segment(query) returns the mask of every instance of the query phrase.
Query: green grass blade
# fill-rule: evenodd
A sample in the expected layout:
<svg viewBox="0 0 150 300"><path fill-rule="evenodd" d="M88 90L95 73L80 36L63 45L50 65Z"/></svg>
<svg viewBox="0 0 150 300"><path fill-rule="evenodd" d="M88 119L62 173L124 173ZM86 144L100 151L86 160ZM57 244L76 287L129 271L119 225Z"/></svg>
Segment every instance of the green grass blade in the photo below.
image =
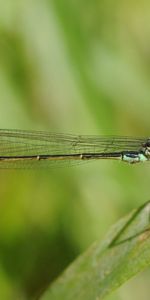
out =
<svg viewBox="0 0 150 300"><path fill-rule="evenodd" d="M93 245L67 268L64 272L45 292L41 297L40 300L85 300L102 299L130 278L150 264L150 201L149 201L138 209L119 221L112 229L104 240L103 243L97 242Z"/></svg>

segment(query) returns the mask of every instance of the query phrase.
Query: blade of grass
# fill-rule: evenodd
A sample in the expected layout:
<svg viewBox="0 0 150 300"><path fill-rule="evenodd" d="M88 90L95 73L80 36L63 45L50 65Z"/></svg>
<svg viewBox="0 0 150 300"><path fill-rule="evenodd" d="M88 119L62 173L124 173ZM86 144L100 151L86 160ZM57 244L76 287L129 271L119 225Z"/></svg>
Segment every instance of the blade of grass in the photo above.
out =
<svg viewBox="0 0 150 300"><path fill-rule="evenodd" d="M76 299L81 300L85 300L102 299L130 278L150 264L150 200L148 202L118 222L112 229L102 243L97 242L93 245L67 268L64 272L45 292L41 297L40 300L72 300Z"/></svg>

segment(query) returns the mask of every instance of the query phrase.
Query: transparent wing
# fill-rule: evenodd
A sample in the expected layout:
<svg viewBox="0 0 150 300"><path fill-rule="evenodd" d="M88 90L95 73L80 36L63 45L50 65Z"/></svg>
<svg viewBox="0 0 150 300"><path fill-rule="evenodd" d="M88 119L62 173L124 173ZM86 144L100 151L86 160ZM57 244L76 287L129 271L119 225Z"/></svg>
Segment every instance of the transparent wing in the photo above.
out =
<svg viewBox="0 0 150 300"><path fill-rule="evenodd" d="M89 136L83 136L52 133L40 131L33 131L11 130L0 130L0 157L6 156L10 157L19 156L24 156L55 155L79 154L86 153L92 154L101 153L106 153L126 151L140 151L148 139L146 138L119 137L113 136L115 137ZM49 160L41 161L43 160L26 161L26 159L22 160L12 161L0 161L0 168L37 168L55 166L57 162L56 158L53 160ZM80 162L78 161L68 160L66 156L66 160L59 160L58 163L64 165L65 163L70 164L76 164Z"/></svg>

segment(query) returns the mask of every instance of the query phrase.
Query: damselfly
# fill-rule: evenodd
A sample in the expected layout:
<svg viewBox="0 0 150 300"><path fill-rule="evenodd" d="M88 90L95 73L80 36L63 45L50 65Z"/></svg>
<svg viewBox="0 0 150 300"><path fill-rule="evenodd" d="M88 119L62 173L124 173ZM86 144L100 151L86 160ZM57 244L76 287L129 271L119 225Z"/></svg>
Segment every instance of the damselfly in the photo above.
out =
<svg viewBox="0 0 150 300"><path fill-rule="evenodd" d="M102 159L111 159L118 160L133 164L150 160L150 138L119 137L115 136L100 136L76 135L52 133L41 131L6 130L6 129L0 131L0 168L38 168L55 166L56 163L61 164L66 163L71 164L75 164L79 162Z"/></svg>

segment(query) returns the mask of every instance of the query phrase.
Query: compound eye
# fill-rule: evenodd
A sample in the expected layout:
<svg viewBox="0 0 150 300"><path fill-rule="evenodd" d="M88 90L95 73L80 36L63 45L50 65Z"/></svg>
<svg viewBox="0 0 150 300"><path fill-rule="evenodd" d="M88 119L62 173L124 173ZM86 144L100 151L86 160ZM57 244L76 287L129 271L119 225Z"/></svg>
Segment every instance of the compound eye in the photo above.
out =
<svg viewBox="0 0 150 300"><path fill-rule="evenodd" d="M150 139L148 139L146 143L144 145L144 149L143 150L145 155L148 159L149 161L150 157Z"/></svg>
<svg viewBox="0 0 150 300"><path fill-rule="evenodd" d="M150 148L150 139L147 140L147 141L143 146L146 148Z"/></svg>

